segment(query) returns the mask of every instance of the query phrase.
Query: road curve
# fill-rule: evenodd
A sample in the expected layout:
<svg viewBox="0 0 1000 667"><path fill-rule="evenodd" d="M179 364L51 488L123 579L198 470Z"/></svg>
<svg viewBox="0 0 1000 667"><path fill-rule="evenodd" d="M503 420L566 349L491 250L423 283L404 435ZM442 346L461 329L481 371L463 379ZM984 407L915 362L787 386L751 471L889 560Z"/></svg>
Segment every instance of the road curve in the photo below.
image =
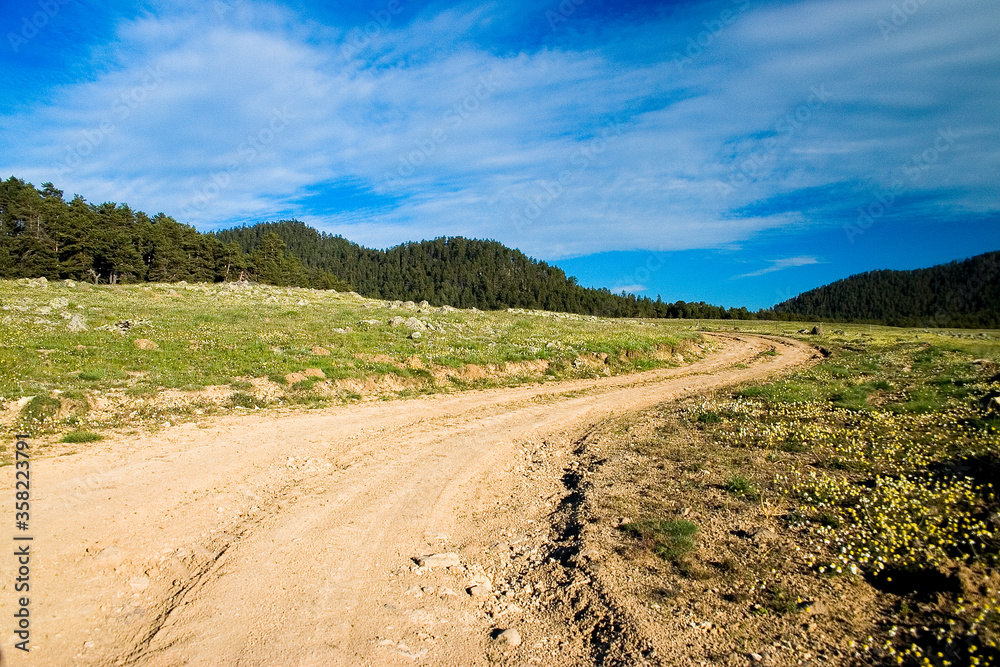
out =
<svg viewBox="0 0 1000 667"><path fill-rule="evenodd" d="M225 417L101 443L79 454L34 461L32 469L33 506L32 655L14 650L6 632L2 649L6 665L486 665L490 630L498 623L466 589L482 579L481 546L504 535L514 512L542 511L535 490L517 480L537 443L547 440L569 441L608 416L741 382L778 376L815 358L817 350L801 342L760 336L716 334L721 350L691 365L627 376L438 395L309 411L271 412ZM448 569L415 568L414 557L445 551L458 554L462 565Z"/></svg>

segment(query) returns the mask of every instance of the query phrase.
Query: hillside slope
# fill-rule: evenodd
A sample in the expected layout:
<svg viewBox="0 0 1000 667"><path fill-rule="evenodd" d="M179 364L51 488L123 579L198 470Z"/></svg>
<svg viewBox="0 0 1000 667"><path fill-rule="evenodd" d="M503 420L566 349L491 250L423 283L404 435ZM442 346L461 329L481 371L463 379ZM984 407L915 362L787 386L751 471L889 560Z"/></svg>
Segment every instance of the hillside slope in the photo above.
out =
<svg viewBox="0 0 1000 667"><path fill-rule="evenodd" d="M559 268L531 258L496 241L449 237L406 243L384 250L369 249L336 235L322 233L297 220L258 224L216 232L215 236L225 245L237 244L248 254L271 233L281 239L288 251L310 269L331 273L350 283L357 292L368 297L401 300L425 300L434 305L449 305L462 308L476 307L489 310L517 307L614 317L683 317L748 319L752 315L745 309L727 309L703 303L669 303L580 286L574 277L569 277Z"/></svg>
<svg viewBox="0 0 1000 667"><path fill-rule="evenodd" d="M982 254L968 259L911 271L881 270L859 274L803 293L774 307L776 313L809 319L826 319L843 321L880 322L900 326L932 326L994 328L1000 327L1000 251Z"/></svg>

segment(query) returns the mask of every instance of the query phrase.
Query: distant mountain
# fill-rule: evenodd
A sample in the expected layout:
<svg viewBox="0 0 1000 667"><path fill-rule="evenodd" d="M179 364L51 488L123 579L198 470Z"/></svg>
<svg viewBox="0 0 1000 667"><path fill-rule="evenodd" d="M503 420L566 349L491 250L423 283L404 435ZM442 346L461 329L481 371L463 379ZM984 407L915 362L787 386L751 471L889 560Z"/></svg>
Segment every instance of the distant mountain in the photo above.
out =
<svg viewBox="0 0 1000 667"><path fill-rule="evenodd" d="M879 322L897 326L916 326L1000 328L1000 251L982 254L968 259L910 271L880 270L859 274L803 293L777 305L773 309L778 316L861 322Z"/></svg>

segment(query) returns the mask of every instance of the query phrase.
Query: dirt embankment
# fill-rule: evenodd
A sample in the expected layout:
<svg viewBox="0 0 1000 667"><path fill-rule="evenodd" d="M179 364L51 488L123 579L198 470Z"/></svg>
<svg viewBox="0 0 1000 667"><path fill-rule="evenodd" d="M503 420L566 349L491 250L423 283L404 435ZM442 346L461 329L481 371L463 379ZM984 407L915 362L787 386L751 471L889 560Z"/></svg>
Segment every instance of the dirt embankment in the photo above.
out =
<svg viewBox="0 0 1000 667"><path fill-rule="evenodd" d="M84 453L39 460L33 466L36 541L46 547L45 562L32 582L33 651L28 662L4 640L3 653L10 665L212 665L241 664L336 665L572 664L590 662L592 647L579 631L546 625L541 611L571 590L590 585L583 577L557 589L524 573L558 562L567 547L550 541L552 513L571 495L579 439L607 417L738 382L781 374L810 361L816 350L799 343L739 335L718 337L722 350L688 366L634 375L423 397L405 402L375 402L308 412L262 413L218 418L88 446ZM594 608L594 627L614 622Z"/></svg>

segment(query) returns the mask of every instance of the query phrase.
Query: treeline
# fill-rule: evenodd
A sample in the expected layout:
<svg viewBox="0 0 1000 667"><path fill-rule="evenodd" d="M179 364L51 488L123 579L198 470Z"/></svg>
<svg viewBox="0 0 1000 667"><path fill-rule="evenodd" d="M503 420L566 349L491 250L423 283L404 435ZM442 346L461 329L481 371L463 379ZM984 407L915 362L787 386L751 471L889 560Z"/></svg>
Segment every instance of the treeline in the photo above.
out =
<svg viewBox="0 0 1000 667"><path fill-rule="evenodd" d="M307 267L293 255L287 252L278 236L264 237L247 253L236 243L226 243L212 235L204 234L161 213L151 217L124 204L108 203L93 205L78 195L66 203L62 192L47 182L39 192L31 183L12 177L0 183L0 278L45 277L52 279L90 280L103 283L156 282L216 282L246 278L275 285L312 287L326 289L349 289L348 285L334 275L320 269Z"/></svg>
<svg viewBox="0 0 1000 667"><path fill-rule="evenodd" d="M894 326L918 326L984 328L1000 328L1000 252L990 252L964 260L910 271L880 270L859 274L801 294L773 307L779 315L799 318L857 322L885 323Z"/></svg>
<svg viewBox="0 0 1000 667"><path fill-rule="evenodd" d="M517 307L613 317L812 320L884 323L895 326L1000 328L1000 252L987 253L967 260L913 271L876 271L858 275L803 293L768 310L728 309L704 303L668 302L584 287L559 269L494 241L454 237L407 243L385 250L368 249L337 235L324 234L297 221L263 223L206 234L161 213L151 217L122 203L91 204L77 194L67 203L62 192L46 182L41 190L13 176L0 184L0 278L41 277L110 283L143 282L218 282L243 278L268 284L357 291L365 296L489 310Z"/></svg>
<svg viewBox="0 0 1000 667"><path fill-rule="evenodd" d="M528 257L495 241L454 237L407 243L384 250L369 249L336 235L322 233L298 221L283 221L242 227L216 232L215 237L225 244L235 243L248 253L270 235L279 237L291 253L308 267L336 274L351 284L357 292L368 297L399 300L425 300L432 304L492 310L516 307L613 317L750 319L756 316L745 308L728 309L704 303L667 302L583 287L557 267Z"/></svg>

